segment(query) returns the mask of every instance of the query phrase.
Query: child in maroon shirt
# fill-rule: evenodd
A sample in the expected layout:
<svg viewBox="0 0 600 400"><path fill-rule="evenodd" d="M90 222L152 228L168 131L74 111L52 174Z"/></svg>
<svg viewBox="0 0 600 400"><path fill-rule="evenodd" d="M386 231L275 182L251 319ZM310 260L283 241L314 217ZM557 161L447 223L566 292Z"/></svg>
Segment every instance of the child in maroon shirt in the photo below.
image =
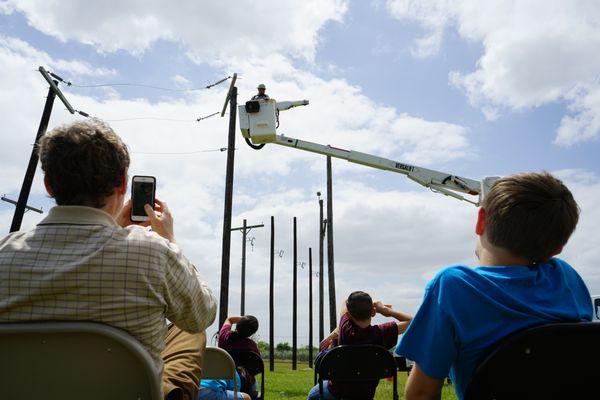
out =
<svg viewBox="0 0 600 400"><path fill-rule="evenodd" d="M249 315L245 316L231 316L226 319L220 330L218 338L218 347L219 347L227 351L232 350L249 350L255 352L260 355L260 351L256 343L249 337L258 330L258 321L256 317ZM232 330L232 324L236 324L236 329Z"/></svg>
<svg viewBox="0 0 600 400"><path fill-rule="evenodd" d="M338 345L353 345L372 344L381 346L388 349L396 345L399 334L403 333L407 328L412 316L393 310L390 305L385 305L379 301L373 302L370 296L364 292L358 291L350 294L341 311L341 317L339 325L321 344L321 349L327 348ZM343 398L366 399L373 399L379 381L367 382L343 382L335 383L331 381L324 381L324 400ZM371 325L371 320L378 313L398 320L377 325ZM309 393L308 400L319 400L319 388L317 384Z"/></svg>

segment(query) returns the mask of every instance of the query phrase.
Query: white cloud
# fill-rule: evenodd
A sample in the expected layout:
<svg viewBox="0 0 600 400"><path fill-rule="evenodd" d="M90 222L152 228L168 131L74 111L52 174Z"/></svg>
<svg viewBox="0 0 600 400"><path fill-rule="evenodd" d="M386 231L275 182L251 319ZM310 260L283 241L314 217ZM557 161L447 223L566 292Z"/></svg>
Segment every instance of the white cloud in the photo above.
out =
<svg viewBox="0 0 600 400"><path fill-rule="evenodd" d="M44 52L34 48L28 43L20 39L12 37L0 36L0 47L4 52L8 51L23 58L30 60L33 64L27 69L29 70L40 65L57 69L68 73L74 75L112 76L117 74L116 69L96 68L89 65L89 63L79 60L72 60L54 59Z"/></svg>
<svg viewBox="0 0 600 400"><path fill-rule="evenodd" d="M449 18L448 12L449 4L445 1L423 1L401 0L390 0L386 5L390 13L396 18L401 19L417 20L422 24L426 31L424 35L416 40L415 45L412 50L412 54L417 57L422 58L428 57L437 53L441 47L443 36L443 32Z"/></svg>
<svg viewBox="0 0 600 400"><path fill-rule="evenodd" d="M30 25L44 33L64 41L73 40L96 46L99 51L112 52L122 49L135 53L146 51L158 39L182 42L200 58L205 60L216 57L237 56L254 56L278 51L312 60L319 41L318 32L327 21L341 22L347 9L346 0L314 0L290 2L272 1L201 2L190 0L169 4L156 0L140 2L136 0L120 1L116 9L115 3L108 0L88 2L57 0L41 1L37 0L11 1L6 4L4 12L13 8L25 14Z"/></svg>
<svg viewBox="0 0 600 400"><path fill-rule="evenodd" d="M173 76L172 75L171 79L174 83L182 87L188 87L191 82L186 78L185 77L178 74Z"/></svg>
<svg viewBox="0 0 600 400"><path fill-rule="evenodd" d="M600 130L600 90L600 85L597 84L578 95L569 96L572 101L570 108L571 114L563 117L554 142L561 145L569 146L585 142L598 137Z"/></svg>
<svg viewBox="0 0 600 400"><path fill-rule="evenodd" d="M2 1L4 2L0 2L0 13L7 14L11 14L14 10L13 6L10 3L6 2Z"/></svg>
<svg viewBox="0 0 600 400"><path fill-rule="evenodd" d="M568 101L574 115L565 117L557 134L556 144L567 145L586 141L600 136L600 129L596 93L600 90L597 80L600 69L600 52L596 51L600 44L600 3L585 1L511 1L497 0L481 2L474 0L451 1L439 0L422 1L408 0L388 0L387 5L390 14L399 19L415 21L422 25L426 32L425 36L417 40L416 56L432 56L439 50L445 29L455 28L464 39L483 43L484 52L477 63L475 71L466 73L457 71L450 72L450 82L465 91L472 104L481 108L488 118L495 119L503 109L521 110L557 101Z"/></svg>
<svg viewBox="0 0 600 400"><path fill-rule="evenodd" d="M574 169L557 171L556 175L560 177L571 190L581 210L579 222L575 232L570 239L561 256L580 272L592 295L600 294L600 271L597 266L597 261L600 256L600 241L596 233L597 227L600 222L600 210L597 206L600 195L600 177L595 173L586 170Z"/></svg>

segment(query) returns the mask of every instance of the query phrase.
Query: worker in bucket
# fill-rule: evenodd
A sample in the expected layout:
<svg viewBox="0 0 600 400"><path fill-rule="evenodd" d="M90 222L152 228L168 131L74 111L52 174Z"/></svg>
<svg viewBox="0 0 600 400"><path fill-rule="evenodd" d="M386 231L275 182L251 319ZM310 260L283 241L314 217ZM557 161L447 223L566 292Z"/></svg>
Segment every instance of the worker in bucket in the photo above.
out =
<svg viewBox="0 0 600 400"><path fill-rule="evenodd" d="M262 83L257 86L258 93L251 98L251 100L268 100L270 99L268 95L265 93L266 89L266 86Z"/></svg>

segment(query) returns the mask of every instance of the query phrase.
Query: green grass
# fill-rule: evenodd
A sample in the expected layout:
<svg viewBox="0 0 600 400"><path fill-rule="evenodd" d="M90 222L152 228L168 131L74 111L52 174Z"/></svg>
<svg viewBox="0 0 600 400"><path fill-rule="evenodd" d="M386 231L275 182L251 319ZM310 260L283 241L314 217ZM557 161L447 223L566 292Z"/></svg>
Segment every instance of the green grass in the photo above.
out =
<svg viewBox="0 0 600 400"><path fill-rule="evenodd" d="M274 373L269 371L269 367L268 360L265 360L266 375L265 376L265 400L284 399L306 399L308 392L313 386L313 370L309 368L307 363L298 363L298 369L295 371L292 370L290 361L276 361ZM388 382L383 379L378 386L375 399L392 399L392 382ZM403 394L407 376L405 372L398 372L398 391L401 400L404 398ZM442 400L456 400L453 388L445 384L443 389Z"/></svg>

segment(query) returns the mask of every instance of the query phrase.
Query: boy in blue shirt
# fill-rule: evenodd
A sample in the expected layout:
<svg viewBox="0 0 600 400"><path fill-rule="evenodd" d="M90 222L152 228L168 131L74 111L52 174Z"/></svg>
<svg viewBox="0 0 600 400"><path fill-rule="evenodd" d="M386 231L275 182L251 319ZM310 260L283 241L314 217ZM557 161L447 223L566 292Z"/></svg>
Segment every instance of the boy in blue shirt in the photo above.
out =
<svg viewBox="0 0 600 400"><path fill-rule="evenodd" d="M589 292L578 273L566 262L553 257L561 252L578 223L579 209L569 189L559 180L547 173L525 173L502 178L494 184L479 210L475 231L477 235L476 253L481 265L474 269L459 265L443 269L426 285L424 301L394 352L416 361L404 391L406 400L439 398L444 379L449 373L459 399L463 398L476 368L499 340L512 333L535 325L564 321L590 321L592 317L592 306Z"/></svg>

